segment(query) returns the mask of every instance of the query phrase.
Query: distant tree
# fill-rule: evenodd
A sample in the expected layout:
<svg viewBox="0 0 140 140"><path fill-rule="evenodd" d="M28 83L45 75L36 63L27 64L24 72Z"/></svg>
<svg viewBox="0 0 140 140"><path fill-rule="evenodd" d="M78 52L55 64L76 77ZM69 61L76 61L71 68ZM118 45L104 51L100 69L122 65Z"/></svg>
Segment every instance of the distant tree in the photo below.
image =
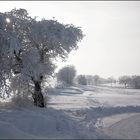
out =
<svg viewBox="0 0 140 140"><path fill-rule="evenodd" d="M87 85L93 85L94 83L94 79L92 75L87 75L85 76L87 81Z"/></svg>
<svg viewBox="0 0 140 140"><path fill-rule="evenodd" d="M112 87L112 84L115 83L116 83L116 81L114 77L109 77L108 80L109 83L111 83L111 87Z"/></svg>
<svg viewBox="0 0 140 140"><path fill-rule="evenodd" d="M132 87L137 88L135 89L140 89L140 76L134 75L136 76L132 76L131 79L131 83Z"/></svg>
<svg viewBox="0 0 140 140"><path fill-rule="evenodd" d="M108 83L108 79L100 77L99 82L101 84L107 84Z"/></svg>
<svg viewBox="0 0 140 140"><path fill-rule="evenodd" d="M11 12L0 13L0 91L0 95L4 94L3 90L6 91L7 95L11 94L13 92L16 94L21 94L25 93L26 94L31 93L35 105L40 107L44 107L44 99L42 91L42 84L45 79L50 76L54 73L55 66L53 62L57 57L64 59L66 59L68 55L72 50L76 50L78 48L77 44L83 37L81 29L77 27L75 27L71 24L64 25L55 20L48 20L42 19L41 21L37 21L36 18L30 17L25 9L13 9Z"/></svg>
<svg viewBox="0 0 140 140"><path fill-rule="evenodd" d="M100 77L98 75L94 75L96 76L93 76L93 77L96 87L99 83Z"/></svg>
<svg viewBox="0 0 140 140"><path fill-rule="evenodd" d="M125 89L127 85L130 84L131 80L131 77L127 76L121 76L119 79L119 83L122 84L124 84Z"/></svg>
<svg viewBox="0 0 140 140"><path fill-rule="evenodd" d="M67 66L66 66L59 70L57 74L57 80L63 82L64 82L69 85L72 85L73 83L74 78L76 75L76 70L74 66L70 65L69 65Z"/></svg>
<svg viewBox="0 0 140 140"><path fill-rule="evenodd" d="M85 85L87 85L87 80L85 75L78 75L77 78L78 84Z"/></svg>

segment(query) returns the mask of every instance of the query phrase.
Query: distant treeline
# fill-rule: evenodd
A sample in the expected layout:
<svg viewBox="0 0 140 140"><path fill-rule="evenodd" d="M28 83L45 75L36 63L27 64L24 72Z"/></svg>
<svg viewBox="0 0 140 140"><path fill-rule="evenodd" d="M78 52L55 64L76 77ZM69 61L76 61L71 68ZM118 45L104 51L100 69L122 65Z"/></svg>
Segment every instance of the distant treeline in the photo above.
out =
<svg viewBox="0 0 140 140"><path fill-rule="evenodd" d="M121 76L117 79L116 79L112 77L107 78L103 78L98 75L78 75L76 74L76 70L74 66L70 65L69 65L67 66L66 66L60 69L56 75L57 79L57 83L61 83L62 86L62 84L65 85L71 85L75 84L88 85L94 85L98 86L96 85L110 84L110 86L114 86L112 85L117 84L124 86L122 87L127 88L129 87L130 88L140 89L140 76L138 75L126 76L128 75Z"/></svg>
<svg viewBox="0 0 140 140"><path fill-rule="evenodd" d="M78 80L78 83L81 84L81 80L80 80L79 81L79 77L86 77L82 79L82 80L86 80L82 83L85 83L87 85L97 85L106 84L110 83L111 87L113 84L119 84L124 86L124 88L131 88L140 89L140 77L139 75L125 76L127 75L121 76L117 79L116 79L112 77L106 78L106 79L101 77L98 75L93 75L95 76L89 75L81 75L83 76L79 75L81 76L77 76Z"/></svg>

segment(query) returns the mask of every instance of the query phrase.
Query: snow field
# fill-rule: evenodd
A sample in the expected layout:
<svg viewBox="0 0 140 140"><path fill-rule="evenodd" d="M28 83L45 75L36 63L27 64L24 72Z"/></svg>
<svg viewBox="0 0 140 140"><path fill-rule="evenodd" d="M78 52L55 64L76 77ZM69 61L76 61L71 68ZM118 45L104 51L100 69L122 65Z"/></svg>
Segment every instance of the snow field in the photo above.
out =
<svg viewBox="0 0 140 140"><path fill-rule="evenodd" d="M5 107L3 103L0 108L0 138L3 139L7 138L12 139L20 139L24 138L39 139L39 138L44 139L57 138L62 139L88 139L86 138L94 139L107 138L105 139L114 138L132 138L136 139L140 138L140 102L140 91L138 90L112 88L104 87L81 86L77 87L71 87L63 89L50 89L48 94L49 96L49 102L47 108L37 108L32 106L26 107L16 107L10 106L10 104Z"/></svg>

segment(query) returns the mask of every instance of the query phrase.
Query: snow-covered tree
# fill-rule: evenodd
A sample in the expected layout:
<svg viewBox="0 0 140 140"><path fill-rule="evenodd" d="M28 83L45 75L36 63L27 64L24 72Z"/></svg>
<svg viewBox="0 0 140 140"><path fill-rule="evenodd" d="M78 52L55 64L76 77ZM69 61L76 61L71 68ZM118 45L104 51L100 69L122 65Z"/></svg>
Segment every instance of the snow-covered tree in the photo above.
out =
<svg viewBox="0 0 140 140"><path fill-rule="evenodd" d="M68 85L72 85L73 83L74 78L76 75L76 70L74 66L70 65L66 66L60 69L57 74L57 81L59 81Z"/></svg>
<svg viewBox="0 0 140 140"><path fill-rule="evenodd" d="M58 57L65 59L67 58L69 53L73 50L75 50L78 48L77 44L83 37L82 31L79 27L75 27L71 24L64 25L55 20L48 20L42 19L41 21L37 21L36 18L30 17L25 9L13 9L11 12L0 13L0 79L1 97L4 90L8 96L10 93L21 94L27 94L31 93L34 101L35 106L44 107L44 100L42 92L42 86L43 80L47 78L53 74L55 67L53 61Z"/></svg>

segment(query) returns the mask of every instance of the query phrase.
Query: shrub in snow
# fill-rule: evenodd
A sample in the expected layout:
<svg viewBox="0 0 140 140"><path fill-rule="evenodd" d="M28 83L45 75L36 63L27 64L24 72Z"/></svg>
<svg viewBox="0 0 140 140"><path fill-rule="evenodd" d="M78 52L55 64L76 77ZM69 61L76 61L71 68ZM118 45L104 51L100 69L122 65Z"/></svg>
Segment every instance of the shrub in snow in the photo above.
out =
<svg viewBox="0 0 140 140"><path fill-rule="evenodd" d="M19 107L26 107L33 106L33 102L32 98L29 98L29 97L18 94L14 96L13 96L11 100L11 102L12 106Z"/></svg>

